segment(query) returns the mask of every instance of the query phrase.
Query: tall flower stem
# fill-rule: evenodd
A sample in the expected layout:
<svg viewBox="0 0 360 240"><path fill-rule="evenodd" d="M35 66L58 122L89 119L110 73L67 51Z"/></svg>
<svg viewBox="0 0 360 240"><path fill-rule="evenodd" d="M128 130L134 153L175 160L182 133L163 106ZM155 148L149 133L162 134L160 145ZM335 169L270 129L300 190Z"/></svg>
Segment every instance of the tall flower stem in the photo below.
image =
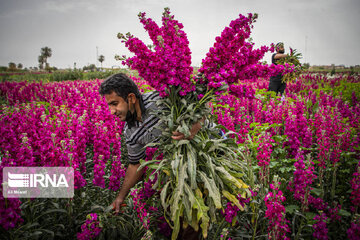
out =
<svg viewBox="0 0 360 240"><path fill-rule="evenodd" d="M331 194L331 198L333 201L335 196L336 180L336 173L338 166L337 162L336 164L335 162L334 168L332 182Z"/></svg>

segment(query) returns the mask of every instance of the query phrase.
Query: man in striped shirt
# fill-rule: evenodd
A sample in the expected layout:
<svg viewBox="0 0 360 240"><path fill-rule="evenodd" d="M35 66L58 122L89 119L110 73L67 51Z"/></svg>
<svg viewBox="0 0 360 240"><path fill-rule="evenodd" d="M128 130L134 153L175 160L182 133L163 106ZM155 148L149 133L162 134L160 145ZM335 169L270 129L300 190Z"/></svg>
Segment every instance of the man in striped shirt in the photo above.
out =
<svg viewBox="0 0 360 240"><path fill-rule="evenodd" d="M137 171L140 165L139 161L145 158L145 145L154 141L161 134L161 130L157 128L160 123L159 119L155 116L150 114L151 110L159 109L155 102L160 98L159 93L155 91L141 95L135 83L125 74L120 73L111 76L102 83L99 90L100 94L104 96L109 106L111 113L119 117L122 121L126 121L124 132L128 153L129 166L127 167L125 178L118 195L113 203L116 213L118 213L121 205L124 201L130 190L135 184L141 180L145 169ZM192 126L190 139L194 137L201 127L201 123L199 122ZM184 134L179 132L173 132L172 138L176 140L180 140L185 138Z"/></svg>

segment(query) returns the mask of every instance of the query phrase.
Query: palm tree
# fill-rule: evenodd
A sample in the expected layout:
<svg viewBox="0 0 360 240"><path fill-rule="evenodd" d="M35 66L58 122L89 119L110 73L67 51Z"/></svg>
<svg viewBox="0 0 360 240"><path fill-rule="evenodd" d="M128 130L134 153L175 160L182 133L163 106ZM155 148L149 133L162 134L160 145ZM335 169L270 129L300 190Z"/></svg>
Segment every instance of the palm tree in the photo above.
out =
<svg viewBox="0 0 360 240"><path fill-rule="evenodd" d="M101 64L101 69L102 67L102 63L105 59L106 58L102 55L100 55L98 59L98 60Z"/></svg>
<svg viewBox="0 0 360 240"><path fill-rule="evenodd" d="M41 54L44 58L45 67L46 66L48 66L47 62L47 58L48 58L52 56L52 52L51 48L47 47L43 47L42 49L41 47Z"/></svg>
<svg viewBox="0 0 360 240"><path fill-rule="evenodd" d="M43 69L43 66L45 62L45 57L43 55L39 55L41 56L38 56L39 68L42 69Z"/></svg>

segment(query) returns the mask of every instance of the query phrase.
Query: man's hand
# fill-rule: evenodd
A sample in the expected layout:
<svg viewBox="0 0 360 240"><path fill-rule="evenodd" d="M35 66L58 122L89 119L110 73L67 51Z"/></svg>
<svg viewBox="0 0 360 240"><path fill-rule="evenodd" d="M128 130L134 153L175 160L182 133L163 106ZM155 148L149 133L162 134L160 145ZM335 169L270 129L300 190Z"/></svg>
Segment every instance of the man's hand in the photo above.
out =
<svg viewBox="0 0 360 240"><path fill-rule="evenodd" d="M132 187L138 182L140 181L144 173L145 169L146 168L144 168L139 171L137 171L140 165L141 164L129 164L128 168L127 168L124 181L118 195L111 205L115 211L116 214L119 213L121 207L124 206L124 200Z"/></svg>
<svg viewBox="0 0 360 240"><path fill-rule="evenodd" d="M115 214L118 214L120 210L121 206L122 207L124 200L125 199L121 199L119 196L117 197L116 198L111 205L113 209L114 211L115 209Z"/></svg>
<svg viewBox="0 0 360 240"><path fill-rule="evenodd" d="M192 125L192 128L190 130L190 136L186 139L190 140L193 139L198 132L201 128L201 123L204 123L205 119L206 118L204 118ZM184 134L180 132L175 131L171 134L173 134L172 139L176 140L180 140L185 139L185 135Z"/></svg>

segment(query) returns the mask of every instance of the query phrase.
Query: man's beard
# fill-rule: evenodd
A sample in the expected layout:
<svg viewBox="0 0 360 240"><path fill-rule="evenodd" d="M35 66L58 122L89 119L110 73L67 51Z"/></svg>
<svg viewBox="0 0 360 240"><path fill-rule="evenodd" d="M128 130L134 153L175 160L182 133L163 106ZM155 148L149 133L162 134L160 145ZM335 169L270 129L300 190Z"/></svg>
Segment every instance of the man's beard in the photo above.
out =
<svg viewBox="0 0 360 240"><path fill-rule="evenodd" d="M284 54L285 51L283 50L279 50L279 53Z"/></svg>
<svg viewBox="0 0 360 240"><path fill-rule="evenodd" d="M137 113L135 109L133 113L132 114L130 110L128 110L125 121L127 122L129 128L131 128L136 125L135 124L137 117Z"/></svg>

